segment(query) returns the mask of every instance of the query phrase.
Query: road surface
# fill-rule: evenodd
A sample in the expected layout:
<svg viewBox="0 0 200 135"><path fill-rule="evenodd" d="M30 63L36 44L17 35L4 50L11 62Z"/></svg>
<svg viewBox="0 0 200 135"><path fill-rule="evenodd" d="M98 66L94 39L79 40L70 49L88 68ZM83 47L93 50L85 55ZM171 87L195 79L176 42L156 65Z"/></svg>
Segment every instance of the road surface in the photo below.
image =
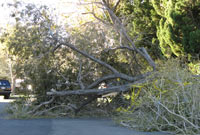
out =
<svg viewBox="0 0 200 135"><path fill-rule="evenodd" d="M57 119L43 119L23 120L11 120L5 119L5 118L7 114L2 111L6 108L4 107L10 103L7 102L12 102L12 100L3 100L3 97L0 97L0 135L165 135L157 132L151 133L139 132L131 130L115 125L111 120L95 119L71 119L67 118Z"/></svg>

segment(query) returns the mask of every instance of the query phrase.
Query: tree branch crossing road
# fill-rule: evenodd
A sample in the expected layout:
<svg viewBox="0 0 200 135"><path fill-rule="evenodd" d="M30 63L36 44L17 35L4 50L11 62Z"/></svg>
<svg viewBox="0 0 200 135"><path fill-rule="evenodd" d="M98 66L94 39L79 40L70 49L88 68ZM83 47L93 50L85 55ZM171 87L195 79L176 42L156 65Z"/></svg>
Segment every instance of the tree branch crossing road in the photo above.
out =
<svg viewBox="0 0 200 135"><path fill-rule="evenodd" d="M11 120L5 119L6 115L5 111L4 113L3 111L8 103L9 100L3 100L3 102L0 96L0 135L162 135L163 133L156 132L152 133L143 132L139 132L127 129L127 128L120 127L114 124L111 120L99 119L71 119L67 118L57 119L42 119L22 120Z"/></svg>

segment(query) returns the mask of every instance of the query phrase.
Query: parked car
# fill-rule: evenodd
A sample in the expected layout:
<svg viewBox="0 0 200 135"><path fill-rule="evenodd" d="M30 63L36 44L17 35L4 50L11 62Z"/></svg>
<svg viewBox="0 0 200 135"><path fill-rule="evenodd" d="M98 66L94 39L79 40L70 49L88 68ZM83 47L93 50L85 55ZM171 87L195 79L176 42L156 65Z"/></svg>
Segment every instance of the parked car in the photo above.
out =
<svg viewBox="0 0 200 135"><path fill-rule="evenodd" d="M9 81L7 80L0 80L0 95L3 95L4 97L4 99L9 99L11 92L11 86Z"/></svg>

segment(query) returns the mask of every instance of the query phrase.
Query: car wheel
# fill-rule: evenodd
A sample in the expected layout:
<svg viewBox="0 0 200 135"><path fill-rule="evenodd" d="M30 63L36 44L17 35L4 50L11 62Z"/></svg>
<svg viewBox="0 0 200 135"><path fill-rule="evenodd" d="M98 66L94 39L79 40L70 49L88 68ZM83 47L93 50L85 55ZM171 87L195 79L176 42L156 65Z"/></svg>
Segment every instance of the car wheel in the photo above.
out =
<svg viewBox="0 0 200 135"><path fill-rule="evenodd" d="M4 99L9 99L10 95L4 95Z"/></svg>

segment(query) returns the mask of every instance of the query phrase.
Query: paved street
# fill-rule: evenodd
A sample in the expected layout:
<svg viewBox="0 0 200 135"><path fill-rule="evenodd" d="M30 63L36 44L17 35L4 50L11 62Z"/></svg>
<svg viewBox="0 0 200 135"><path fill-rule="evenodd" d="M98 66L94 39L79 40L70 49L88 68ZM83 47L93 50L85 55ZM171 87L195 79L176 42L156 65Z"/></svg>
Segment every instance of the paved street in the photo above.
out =
<svg viewBox="0 0 200 135"><path fill-rule="evenodd" d="M44 119L24 120L9 120L5 119L6 113L2 113L5 106L9 104L9 102L12 102L12 100L3 100L3 97L0 97L0 135L163 135L160 133L150 133L138 132L130 130L126 128L120 127L114 124L111 120L89 119L70 119L66 118L58 119Z"/></svg>

